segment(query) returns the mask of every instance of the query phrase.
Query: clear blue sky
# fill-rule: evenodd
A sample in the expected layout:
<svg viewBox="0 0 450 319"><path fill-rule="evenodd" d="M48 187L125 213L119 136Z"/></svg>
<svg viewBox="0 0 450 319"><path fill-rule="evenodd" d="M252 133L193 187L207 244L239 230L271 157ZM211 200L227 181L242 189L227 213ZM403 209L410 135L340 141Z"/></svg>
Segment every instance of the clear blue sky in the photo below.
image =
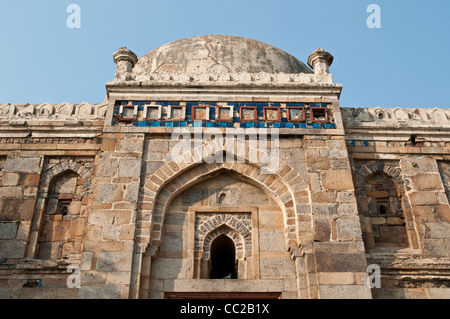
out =
<svg viewBox="0 0 450 319"><path fill-rule="evenodd" d="M207 0L166 0L162 1L126 0L0 0L0 103L44 103L80 102L101 103L106 95L104 83L113 79L115 69L112 54L122 46L126 46L140 57L160 45L187 37L208 34L226 34L246 37L265 42L288 52L304 62L313 51L321 46L336 58L330 70L336 82L344 85L341 101L343 107L432 107L450 108L450 1L446 0L314 0ZM78 4L81 8L81 29L70 29L65 25L69 14L65 11L69 4ZM381 11L381 29L369 29L366 24L368 4L379 4Z"/></svg>

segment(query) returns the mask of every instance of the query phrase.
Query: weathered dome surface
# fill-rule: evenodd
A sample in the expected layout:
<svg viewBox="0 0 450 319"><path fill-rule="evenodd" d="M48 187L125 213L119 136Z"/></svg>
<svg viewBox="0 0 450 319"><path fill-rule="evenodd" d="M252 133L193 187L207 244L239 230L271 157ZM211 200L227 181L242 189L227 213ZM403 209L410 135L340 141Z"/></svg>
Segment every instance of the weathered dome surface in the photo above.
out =
<svg viewBox="0 0 450 319"><path fill-rule="evenodd" d="M226 35L207 35L183 39L163 45L140 58L134 67L132 73L136 76L144 76L155 73L182 74L198 75L204 73L237 73L244 72L256 74L261 72L270 73L287 73L291 74L302 73L313 73L306 65L291 55L277 48L262 42L246 38Z"/></svg>

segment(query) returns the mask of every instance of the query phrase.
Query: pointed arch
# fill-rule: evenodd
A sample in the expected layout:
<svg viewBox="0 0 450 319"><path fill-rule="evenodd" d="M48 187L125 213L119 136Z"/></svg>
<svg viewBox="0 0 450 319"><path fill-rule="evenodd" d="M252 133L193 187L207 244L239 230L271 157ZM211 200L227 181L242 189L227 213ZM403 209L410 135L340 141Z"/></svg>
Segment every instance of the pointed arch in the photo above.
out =
<svg viewBox="0 0 450 319"><path fill-rule="evenodd" d="M209 155L216 145L214 141L210 141L182 154L166 164L149 177L145 183L142 192L140 204L140 218L137 223L137 233L140 243L140 252L146 251L148 245L152 246L151 251L157 251L161 244L161 232L166 210L175 196L197 183L208 178L213 174L218 174L222 170L229 171L249 183L261 189L272 196L280 206L282 210L285 227L286 244L289 249L298 247L300 235L297 229L297 199L308 203L308 185L296 170L280 159L277 172L272 174L263 174L261 161L266 153L247 145L236 143L234 153L223 152L224 156L233 157L235 162L218 163L214 162L215 154L201 161L195 161L205 152ZM144 235L143 225L151 224L150 235ZM309 225L302 225L302 235L311 227L310 222L305 222ZM249 154L256 155L257 163L250 163ZM238 157L239 149L244 150L245 157Z"/></svg>
<svg viewBox="0 0 450 319"><path fill-rule="evenodd" d="M158 249L161 243L162 231L166 212L172 201L177 195L196 184L219 174L224 171L230 172L246 182L255 186L270 194L280 206L283 213L285 228L285 234L287 247L297 247L297 237L295 223L296 218L295 209L295 200L288 188L275 177L268 175L262 175L257 167L246 164L218 164L214 163L200 165L189 170L179 176L166 185L157 195L151 205L153 209L148 221L151 221L151 245Z"/></svg>
<svg viewBox="0 0 450 319"><path fill-rule="evenodd" d="M62 160L61 162L46 171L42 174L41 183L40 187L42 188L44 192L48 192L48 188L52 181L60 175L70 172L74 172L75 174L79 175L83 183L83 192L87 192L90 190L92 177L93 177L93 166L86 166L86 165L73 160Z"/></svg>
<svg viewBox="0 0 450 319"><path fill-rule="evenodd" d="M81 197L85 197L90 195L93 173L93 165L86 165L89 163L82 163L69 159L65 160L62 160L57 164L42 173L40 183L37 203L34 212L31 225L27 249L27 258L35 258L38 251L40 230L41 231L44 214L47 208L49 192L52 184L59 178L67 174L73 174L79 177L82 185L76 185L82 187Z"/></svg>
<svg viewBox="0 0 450 319"><path fill-rule="evenodd" d="M201 278L210 279L235 279L239 278L239 259L237 258L236 249L237 249L235 241L227 234L223 233L225 234L220 234L212 240L209 249L209 259L208 263L210 267L207 269L208 273L202 274Z"/></svg>
<svg viewBox="0 0 450 319"><path fill-rule="evenodd" d="M280 208L282 212L284 224L284 232L287 250L293 252L297 251L300 244L310 243L313 237L313 230L311 219L303 218L299 220L298 215L310 215L311 211L309 203L309 185L295 169L281 159L278 164L278 170L270 174L263 174L261 160L266 154L250 146L236 143L232 154L222 150L224 158L234 158L233 162L218 163L213 160L219 157L214 152L216 145L215 141L210 141L180 155L165 164L145 180L140 192L136 224L134 259L132 271L132 279L135 283L131 288L131 295L148 294L147 284L140 285L149 279L148 274L150 270L151 260L156 259L162 243L162 232L166 213L173 199L187 189L201 182L225 172L233 174L237 178L260 189L273 198ZM214 151L209 153L214 155L199 161L194 159L201 158L205 150ZM248 155L253 152L257 159L256 163L251 162ZM235 154L245 154L239 157Z"/></svg>
<svg viewBox="0 0 450 319"><path fill-rule="evenodd" d="M377 243L385 244L390 243L392 246L395 241L401 247L406 245L406 241L410 247L417 248L417 230L415 230L413 215L405 193L405 185L402 175L402 171L398 162L392 161L370 161L361 163L362 164L359 168L355 170L356 182L356 194L358 197L358 206L364 228L363 237L368 249L374 249ZM372 218L384 218L385 216L398 218L386 223L387 224L373 226ZM400 234L394 237L391 230L395 230L395 234Z"/></svg>
<svg viewBox="0 0 450 319"><path fill-rule="evenodd" d="M214 240L223 235L224 235L232 240L236 248L236 255L238 259L243 259L245 254L244 251L244 241L240 235L236 230L231 228L227 225L221 225L209 233L204 239L202 247L203 256L202 256L204 260L209 260L211 256L211 247Z"/></svg>
<svg viewBox="0 0 450 319"><path fill-rule="evenodd" d="M220 235L226 235L236 244L236 255L238 259L242 259L246 256L245 247L251 247L252 236L251 233L247 227L237 219L232 217L233 216L219 214L205 221L198 227L199 239L199 245L195 248L202 251L204 259L209 259L211 246L212 242Z"/></svg>
<svg viewBox="0 0 450 319"><path fill-rule="evenodd" d="M404 190L403 186L403 181L401 175L401 168L395 163L388 161L372 161L367 163L359 168L355 173L357 180L362 181L366 180L369 177L377 173L381 173L393 180L393 181L399 189Z"/></svg>

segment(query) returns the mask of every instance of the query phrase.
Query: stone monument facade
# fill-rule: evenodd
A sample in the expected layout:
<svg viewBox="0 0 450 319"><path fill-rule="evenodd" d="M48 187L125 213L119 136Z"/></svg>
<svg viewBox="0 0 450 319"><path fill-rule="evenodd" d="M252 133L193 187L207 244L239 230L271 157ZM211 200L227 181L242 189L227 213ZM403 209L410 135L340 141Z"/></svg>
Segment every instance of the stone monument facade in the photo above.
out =
<svg viewBox="0 0 450 319"><path fill-rule="evenodd" d="M202 36L175 41L158 48L138 59L132 51L123 47L113 55L117 67L113 81L106 83L107 97L103 104L0 104L0 298L115 298L148 299L209 297L308 299L354 298L448 298L450 279L450 113L448 109L424 109L340 108L339 99L343 86L334 82L330 70L333 56L322 49L315 50L308 59L309 67L287 53L258 41L232 36Z"/></svg>

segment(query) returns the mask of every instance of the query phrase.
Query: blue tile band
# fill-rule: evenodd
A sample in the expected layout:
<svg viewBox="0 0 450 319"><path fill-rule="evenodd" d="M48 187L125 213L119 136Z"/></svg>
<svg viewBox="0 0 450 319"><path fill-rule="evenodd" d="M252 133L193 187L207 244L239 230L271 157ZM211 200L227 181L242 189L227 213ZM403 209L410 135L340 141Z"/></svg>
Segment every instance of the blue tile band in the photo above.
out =
<svg viewBox="0 0 450 319"><path fill-rule="evenodd" d="M296 128L309 129L337 129L337 125L333 123L310 123L307 115L307 122L289 122L286 116L287 112L286 107L305 107L307 111L309 107L322 107L327 108L327 104L323 103L286 103L284 108L281 103L268 103L254 102L250 103L240 102L226 102L222 103L210 102L200 102L185 102L185 121L176 121L166 120L167 115L163 111L161 120L145 121L139 121L125 122L137 127L211 127L230 128L235 127L234 123L239 123L239 127L244 128L285 128L292 129ZM192 106L210 106L209 121L196 122L192 120ZM240 118L233 115L240 112L241 107L256 107L257 118L251 122L242 122ZM116 101L114 108L114 114L116 117L120 115L120 107L129 104L136 105L139 112L143 111L145 105L153 104L151 101ZM277 107L281 108L281 117L280 122L264 122L264 107ZM232 121L223 122L216 118L217 115L216 110L217 105L222 106L228 106L232 107L233 114ZM181 102L167 102L153 102L154 105L166 107L169 106L182 106Z"/></svg>

